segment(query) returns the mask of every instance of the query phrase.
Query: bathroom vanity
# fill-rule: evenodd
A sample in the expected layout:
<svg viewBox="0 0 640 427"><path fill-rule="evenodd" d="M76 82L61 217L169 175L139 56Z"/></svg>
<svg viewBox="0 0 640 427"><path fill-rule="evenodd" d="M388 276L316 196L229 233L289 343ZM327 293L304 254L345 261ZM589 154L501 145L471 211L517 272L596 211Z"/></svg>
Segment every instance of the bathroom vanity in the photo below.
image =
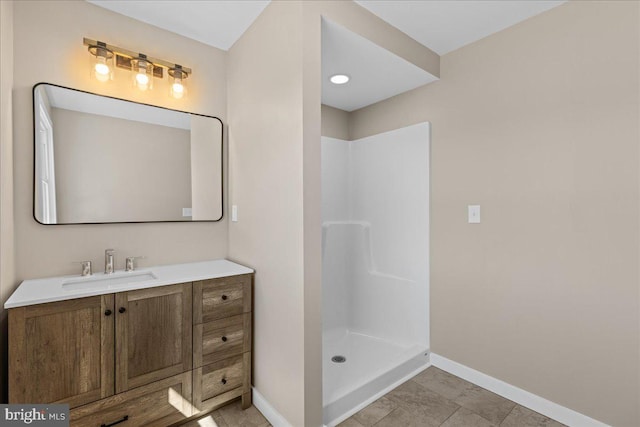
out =
<svg viewBox="0 0 640 427"><path fill-rule="evenodd" d="M226 260L215 260L85 277L71 276L24 281L4 305L9 312L9 403L69 403L71 426L150 425L167 426L209 411L241 396L243 409L251 405L252 292L253 270Z"/></svg>

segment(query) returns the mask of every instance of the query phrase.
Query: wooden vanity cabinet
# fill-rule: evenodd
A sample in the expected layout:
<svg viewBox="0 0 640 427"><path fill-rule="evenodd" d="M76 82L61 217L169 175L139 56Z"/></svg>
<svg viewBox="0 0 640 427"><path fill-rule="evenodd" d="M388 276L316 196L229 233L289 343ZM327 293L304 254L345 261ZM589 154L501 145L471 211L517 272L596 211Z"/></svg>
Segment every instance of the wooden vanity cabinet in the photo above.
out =
<svg viewBox="0 0 640 427"><path fill-rule="evenodd" d="M243 408L251 406L252 273L227 277L155 287L99 296L13 308L9 309L9 403L68 403L71 409L71 426L121 425L126 426L151 425L166 426L212 410L240 396Z"/></svg>
<svg viewBox="0 0 640 427"><path fill-rule="evenodd" d="M110 396L114 394L114 294L14 308L9 310L9 403L68 403L72 408Z"/></svg>

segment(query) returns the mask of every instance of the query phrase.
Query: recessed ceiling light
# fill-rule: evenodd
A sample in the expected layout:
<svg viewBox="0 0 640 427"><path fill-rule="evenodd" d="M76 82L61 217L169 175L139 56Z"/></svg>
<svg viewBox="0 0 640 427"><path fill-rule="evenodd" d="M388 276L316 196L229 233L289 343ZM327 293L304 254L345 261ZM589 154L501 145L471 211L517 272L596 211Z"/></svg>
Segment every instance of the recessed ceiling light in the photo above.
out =
<svg viewBox="0 0 640 427"><path fill-rule="evenodd" d="M342 74L337 74L330 77L330 81L335 84L339 85L347 83L350 79L350 77L346 75Z"/></svg>

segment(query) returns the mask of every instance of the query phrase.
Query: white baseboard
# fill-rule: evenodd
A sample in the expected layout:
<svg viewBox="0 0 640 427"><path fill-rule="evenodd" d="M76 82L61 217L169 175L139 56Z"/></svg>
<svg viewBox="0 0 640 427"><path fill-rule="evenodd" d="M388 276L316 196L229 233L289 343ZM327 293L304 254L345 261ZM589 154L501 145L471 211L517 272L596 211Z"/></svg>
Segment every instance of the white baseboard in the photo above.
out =
<svg viewBox="0 0 640 427"><path fill-rule="evenodd" d="M485 374L436 354L430 353L430 360L431 365L450 373L530 409L571 427L609 427L608 425L599 421L548 400ZM261 412L274 427L293 427L255 388L252 388L253 405Z"/></svg>
<svg viewBox="0 0 640 427"><path fill-rule="evenodd" d="M569 426L582 427L607 427L607 425L599 421L526 391L485 374L436 354L431 353L431 364L436 367L477 385L539 413Z"/></svg>
<svg viewBox="0 0 640 427"><path fill-rule="evenodd" d="M292 425L258 392L255 387L252 387L252 396L253 404L265 417L270 423L274 427L292 427Z"/></svg>

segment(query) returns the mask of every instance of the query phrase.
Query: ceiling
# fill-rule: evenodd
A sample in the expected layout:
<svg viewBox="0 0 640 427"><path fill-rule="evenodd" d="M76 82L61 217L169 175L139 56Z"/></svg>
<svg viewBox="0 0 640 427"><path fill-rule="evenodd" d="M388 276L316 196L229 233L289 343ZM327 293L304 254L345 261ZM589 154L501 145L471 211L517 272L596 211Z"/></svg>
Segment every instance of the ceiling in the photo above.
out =
<svg viewBox="0 0 640 427"><path fill-rule="evenodd" d="M269 0L203 0L197 1L185 0L86 0L96 5L201 42L227 51L240 37L269 3Z"/></svg>
<svg viewBox="0 0 640 427"><path fill-rule="evenodd" d="M425 46L442 55L478 40L559 5L567 1L535 0L437 0L421 1L391 0L354 0L359 4L390 24L394 26Z"/></svg>
<svg viewBox="0 0 640 427"><path fill-rule="evenodd" d="M442 55L494 33L561 4L567 0L379 0L354 0L359 4L427 47ZM227 51L252 23L268 4L269 0L86 0L96 5L187 37Z"/></svg>
<svg viewBox="0 0 640 427"><path fill-rule="evenodd" d="M322 103L337 108L347 111L352 111L437 80L437 78L419 67L392 53L363 37L352 32L337 24L322 18ZM341 85L332 84L328 79L335 74L346 74L351 78L348 83Z"/></svg>
<svg viewBox="0 0 640 427"><path fill-rule="evenodd" d="M561 4L567 0L353 0L362 6L438 54L443 55ZM322 53L323 103L348 111L352 111L436 80L431 74L386 50L338 25L323 19ZM264 0L86 0L96 5L221 49L228 50L242 35L271 1ZM352 78L349 83L339 86L328 83L328 77L335 73L348 74Z"/></svg>

